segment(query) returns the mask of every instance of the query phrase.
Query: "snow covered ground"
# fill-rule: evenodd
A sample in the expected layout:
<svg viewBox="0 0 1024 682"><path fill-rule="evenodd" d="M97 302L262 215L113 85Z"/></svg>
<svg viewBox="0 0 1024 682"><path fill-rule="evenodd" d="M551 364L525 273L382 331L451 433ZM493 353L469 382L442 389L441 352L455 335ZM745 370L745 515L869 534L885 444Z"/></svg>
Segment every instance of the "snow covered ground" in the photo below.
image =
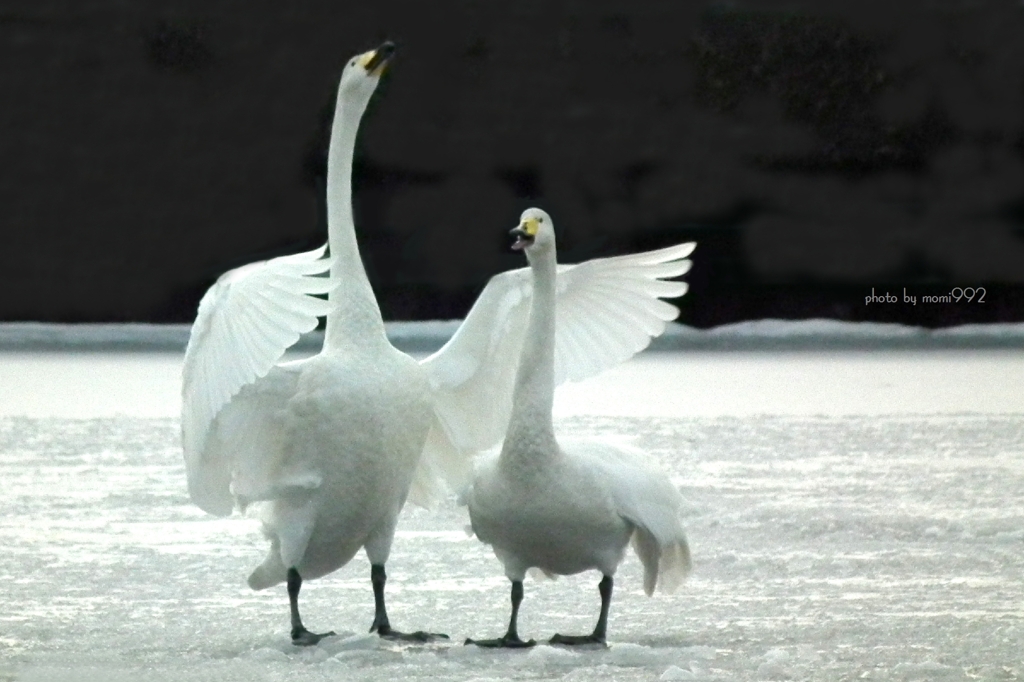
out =
<svg viewBox="0 0 1024 682"><path fill-rule="evenodd" d="M629 440L661 460L687 498L686 523L695 560L694 575L675 596L643 596L639 562L631 554L618 573L606 649L575 650L541 645L529 651L484 651L462 645L463 638L501 635L508 616L508 584L490 551L463 532L468 516L451 502L435 512L407 508L388 567L389 614L395 627L448 632L452 643L402 647L366 634L373 606L365 557L302 589L303 617L310 628L340 633L309 650L290 646L284 586L254 594L244 580L267 550L254 520L211 518L189 504L176 424L179 354L10 352L0 353L0 680L106 681L139 680L758 680L915 680L1024 680L1024 353L992 350L649 353L597 379L559 390L558 423L561 433ZM536 639L591 630L599 606L594 573L551 581L527 581L519 632Z"/></svg>

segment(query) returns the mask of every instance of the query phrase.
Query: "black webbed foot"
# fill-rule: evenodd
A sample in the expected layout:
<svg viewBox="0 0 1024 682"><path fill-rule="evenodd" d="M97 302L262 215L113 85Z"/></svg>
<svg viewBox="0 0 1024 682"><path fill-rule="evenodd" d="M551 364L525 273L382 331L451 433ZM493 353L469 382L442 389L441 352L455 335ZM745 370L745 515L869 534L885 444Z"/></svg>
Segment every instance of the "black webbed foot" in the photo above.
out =
<svg viewBox="0 0 1024 682"><path fill-rule="evenodd" d="M517 628L518 611L524 595L522 580L512 580L511 597L512 610L508 629L505 635L497 639L479 640L467 639L464 645L474 645L486 648L529 648L536 644L535 640L522 641L518 635Z"/></svg>
<svg viewBox="0 0 1024 682"><path fill-rule="evenodd" d="M323 638L336 635L333 631L321 634L313 633L307 630L302 623L298 607L298 598L302 583L302 579L296 568L290 568L287 574L287 587L289 595L292 627L291 634L292 644L298 646L313 646L319 643Z"/></svg>
<svg viewBox="0 0 1024 682"><path fill-rule="evenodd" d="M394 641L401 641L422 643L426 643L438 640L449 640L449 635L440 633L431 633L423 631L418 631L410 633L405 633L394 630L387 624L382 626L375 626L371 628L371 632L376 630L379 636L382 638Z"/></svg>
<svg viewBox="0 0 1024 682"><path fill-rule="evenodd" d="M556 645L568 645L572 646L579 645L596 645L607 646L604 636L593 633L588 635L575 636L571 636L556 634L549 640L549 644Z"/></svg>
<svg viewBox="0 0 1024 682"><path fill-rule="evenodd" d="M466 639L464 645L474 645L485 648L527 648L535 646L536 641L532 639L527 641L521 640L518 636L505 634L501 638L481 640Z"/></svg>
<svg viewBox="0 0 1024 682"><path fill-rule="evenodd" d="M599 590L602 602L600 614L597 625L591 635L571 636L556 634L549 640L549 644L574 646L581 645L598 645L606 648L606 634L608 614L613 586L613 578L609 575L604 575L599 585Z"/></svg>
<svg viewBox="0 0 1024 682"><path fill-rule="evenodd" d="M448 635L439 633L431 633L423 631L418 631L411 633L404 633L391 629L385 606L384 591L386 580L386 574L383 564L371 564L371 581L373 588L375 600L375 616L369 631L378 633L379 637L395 641L426 643L437 640L449 640Z"/></svg>
<svg viewBox="0 0 1024 682"><path fill-rule="evenodd" d="M335 636L336 633L332 631L320 634L310 632L304 627L300 626L292 629L291 636L293 645L300 646L313 646L317 644L326 637Z"/></svg>

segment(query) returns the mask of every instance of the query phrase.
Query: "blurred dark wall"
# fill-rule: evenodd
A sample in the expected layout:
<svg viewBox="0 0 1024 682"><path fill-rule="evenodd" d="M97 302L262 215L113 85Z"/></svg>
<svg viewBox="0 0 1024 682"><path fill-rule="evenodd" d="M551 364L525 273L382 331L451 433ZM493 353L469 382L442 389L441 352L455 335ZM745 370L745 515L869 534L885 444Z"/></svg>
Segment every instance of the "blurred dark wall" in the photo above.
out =
<svg viewBox="0 0 1024 682"><path fill-rule="evenodd" d="M391 37L400 50L364 121L356 161L356 219L363 256L388 319L461 318L489 275L524 262L508 250L507 231L529 204L549 209L559 230L562 260L569 261L697 239L692 294L681 300L684 321L702 326L759 317L870 319L935 325L1024 319L1024 5L1017 1L795 2L483 2L291 3L242 1L6 0L0 5L0 215L5 239L0 252L0 320L190 321L203 290L224 270L252 260L316 246L324 240L317 199L336 80L346 59ZM986 302L922 304L920 295L948 293L953 287L986 287ZM872 291L917 295L920 303L864 304Z"/></svg>

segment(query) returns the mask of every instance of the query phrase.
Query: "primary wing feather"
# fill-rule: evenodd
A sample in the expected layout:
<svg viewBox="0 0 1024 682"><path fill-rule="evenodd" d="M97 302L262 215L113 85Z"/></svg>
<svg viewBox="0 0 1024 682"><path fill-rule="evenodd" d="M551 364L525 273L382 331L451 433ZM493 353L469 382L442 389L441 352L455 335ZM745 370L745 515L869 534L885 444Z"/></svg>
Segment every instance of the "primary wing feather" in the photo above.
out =
<svg viewBox="0 0 1024 682"><path fill-rule="evenodd" d="M523 268L502 273L492 277L451 339L438 351L421 362L428 375L435 397L435 409L440 423L456 448L473 451L484 449L495 442L494 433L503 433L511 407L513 384L519 352L525 332L524 315L528 309L532 286L529 269Z"/></svg>
<svg viewBox="0 0 1024 682"><path fill-rule="evenodd" d="M231 464L216 452L208 452L206 447L212 423L222 409L241 389L267 374L302 334L315 328L319 317L329 313L330 303L313 295L329 293L334 283L325 275L330 269L330 259L324 259L325 248L244 266L223 274L202 298L185 354L182 388L182 422L183 444L190 494L198 506L212 513L230 514L232 501L229 489Z"/></svg>
<svg viewBox="0 0 1024 682"><path fill-rule="evenodd" d="M678 316L678 308L658 299L679 296L687 292L686 282L669 282L664 279L687 273L692 263L686 259L696 246L691 242L652 251L589 261L576 265L558 266L556 297L555 384L568 380L577 381L593 376L625 360L647 347L651 339L664 331L666 322ZM432 384L439 427L443 429L448 448L461 454L445 456L449 462L465 461L475 452L495 445L504 435L510 414L517 363L526 328L532 289L529 267L502 273L492 278L455 334L443 348L422 362Z"/></svg>

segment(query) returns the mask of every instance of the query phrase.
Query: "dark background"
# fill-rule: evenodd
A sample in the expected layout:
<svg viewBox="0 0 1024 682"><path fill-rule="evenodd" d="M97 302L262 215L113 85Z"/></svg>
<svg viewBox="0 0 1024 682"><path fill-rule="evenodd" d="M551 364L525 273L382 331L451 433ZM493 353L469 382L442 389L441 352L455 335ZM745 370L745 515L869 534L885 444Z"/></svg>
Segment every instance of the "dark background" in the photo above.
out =
<svg viewBox="0 0 1024 682"><path fill-rule="evenodd" d="M189 322L204 291L222 271L256 259L318 246L327 235L317 212L337 76L348 58L390 37L400 49L364 120L356 157L355 210L363 257L387 319L460 318L492 274L524 263L508 250L507 231L529 204L551 211L559 232L561 260L567 262L698 239L691 294L681 300L683 321L700 327L764 317L894 321L927 325L1024 320L1024 4L1017 1L755 2L347 2L26 0L0 2L0 320ZM946 294L954 287L986 287L985 303L903 304L902 295ZM864 305L872 290L899 294L900 303Z"/></svg>

